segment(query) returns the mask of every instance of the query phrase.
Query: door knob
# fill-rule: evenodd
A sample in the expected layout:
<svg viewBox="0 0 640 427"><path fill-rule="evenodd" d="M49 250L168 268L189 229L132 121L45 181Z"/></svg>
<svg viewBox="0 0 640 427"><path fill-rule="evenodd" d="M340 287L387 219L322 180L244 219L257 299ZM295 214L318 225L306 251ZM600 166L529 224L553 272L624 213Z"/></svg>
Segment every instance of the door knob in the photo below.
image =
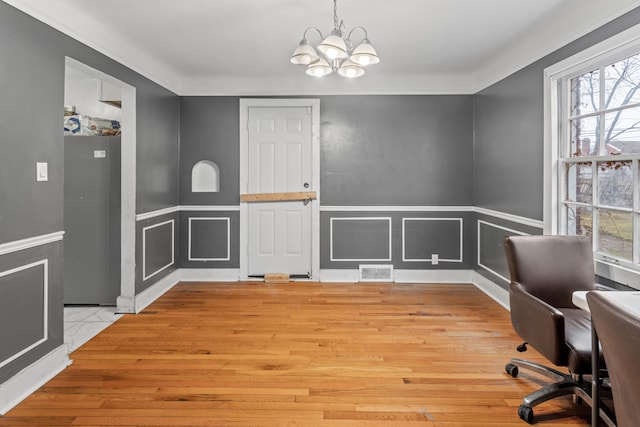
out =
<svg viewBox="0 0 640 427"><path fill-rule="evenodd" d="M304 188L309 188L309 184L310 183L306 182L303 184Z"/></svg>

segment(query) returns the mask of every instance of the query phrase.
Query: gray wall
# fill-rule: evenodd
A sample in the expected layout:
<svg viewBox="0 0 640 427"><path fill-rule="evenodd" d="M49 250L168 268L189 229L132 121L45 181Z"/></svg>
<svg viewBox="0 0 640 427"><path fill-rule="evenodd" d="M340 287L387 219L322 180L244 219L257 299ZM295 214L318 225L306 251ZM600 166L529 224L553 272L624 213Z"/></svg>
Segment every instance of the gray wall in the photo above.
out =
<svg viewBox="0 0 640 427"><path fill-rule="evenodd" d="M321 96L321 188L323 205L352 206L357 205L378 206L417 206L472 205L472 189L472 96Z"/></svg>
<svg viewBox="0 0 640 427"><path fill-rule="evenodd" d="M0 245L26 239L64 231L63 202L63 145L62 116L64 101L65 55L137 87L137 209L139 213L176 205L178 201L179 113L179 97L118 63L26 15L5 3L0 1L0 55L3 59L0 68ZM62 281L63 250L60 241L30 249L0 255L0 274L43 260L48 262L48 336L43 343L0 367L0 383L62 343L63 286ZM38 284L33 282L35 275L7 274L0 285L0 312L12 314L11 323L2 322L0 332L3 349L7 349L1 364L26 347L20 336L20 330L35 331L43 318L38 306L16 311L14 307L21 301L37 300ZM48 162L49 182L35 183L35 165L37 161Z"/></svg>
<svg viewBox="0 0 640 427"><path fill-rule="evenodd" d="M331 261L330 250L351 254L349 259L374 259L366 251L375 250L392 253L391 262L398 268L432 268L431 262L402 262L402 218L417 215L402 211L402 206L470 206L472 202L473 119L472 96L320 96L321 143L320 148L321 206L368 206L367 210L350 212L348 216L390 216L388 212L375 212L375 206L398 206L398 212L393 213L391 242L387 234L379 230L366 234L366 242L352 247L348 240L331 241L340 234L331 235L331 218L346 216L338 212L323 212L321 220L321 268L357 268L358 264L368 261ZM181 169L180 176L181 204L200 206L214 205L239 206L239 97L182 97L181 102ZM232 245L230 261L188 261L187 254L190 246L205 254L226 253L227 240L188 232L189 218L208 216L223 216L231 218L231 242L239 242L237 213L212 212L181 212L180 265L191 268L237 268L239 264L238 244ZM471 268L472 230L471 216L457 212L438 212L439 216L462 218L463 232L457 227L451 228L453 235L442 236L442 228L430 227L432 223L421 222L423 236L428 242L443 241L446 247L431 246L433 251L464 253L463 260L455 263L441 262L437 268ZM220 167L220 193L191 193L191 169L199 160L211 160ZM460 234L464 241L464 248L460 248Z"/></svg>
<svg viewBox="0 0 640 427"><path fill-rule="evenodd" d="M543 220L543 129L544 125L543 114L543 73L545 68L589 47L640 22L640 7L632 11L483 90L474 96L474 172L473 181L474 205L539 221ZM481 246L487 259L495 260L497 271L506 272L506 265L501 238L509 232L475 236L481 241ZM537 228L532 229L517 222L506 223L508 229L530 234L541 234L543 229ZM506 287L506 281L476 264L476 269L482 274Z"/></svg>

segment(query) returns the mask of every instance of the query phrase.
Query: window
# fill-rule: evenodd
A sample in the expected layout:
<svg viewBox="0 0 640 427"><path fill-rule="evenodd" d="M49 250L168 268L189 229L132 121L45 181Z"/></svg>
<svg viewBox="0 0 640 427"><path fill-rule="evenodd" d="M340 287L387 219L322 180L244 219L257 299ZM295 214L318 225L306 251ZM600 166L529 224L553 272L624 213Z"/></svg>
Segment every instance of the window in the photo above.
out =
<svg viewBox="0 0 640 427"><path fill-rule="evenodd" d="M545 183L545 200L550 208L545 207L545 232L574 235L588 235L592 240L596 261L610 267L601 271L610 272L616 268L640 274L640 185L639 181L640 155L640 28L635 28L617 36L613 41L607 41L546 70L546 107L548 148L547 170L554 171L550 184ZM604 275L616 280L613 273Z"/></svg>

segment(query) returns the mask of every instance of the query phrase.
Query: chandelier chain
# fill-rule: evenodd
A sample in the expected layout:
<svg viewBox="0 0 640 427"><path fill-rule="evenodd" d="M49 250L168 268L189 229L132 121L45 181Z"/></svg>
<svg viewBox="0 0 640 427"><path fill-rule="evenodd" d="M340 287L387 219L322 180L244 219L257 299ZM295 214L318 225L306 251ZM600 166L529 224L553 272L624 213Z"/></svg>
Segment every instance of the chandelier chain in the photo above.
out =
<svg viewBox="0 0 640 427"><path fill-rule="evenodd" d="M337 0L334 0L334 27L335 29L339 29L339 22L337 12Z"/></svg>

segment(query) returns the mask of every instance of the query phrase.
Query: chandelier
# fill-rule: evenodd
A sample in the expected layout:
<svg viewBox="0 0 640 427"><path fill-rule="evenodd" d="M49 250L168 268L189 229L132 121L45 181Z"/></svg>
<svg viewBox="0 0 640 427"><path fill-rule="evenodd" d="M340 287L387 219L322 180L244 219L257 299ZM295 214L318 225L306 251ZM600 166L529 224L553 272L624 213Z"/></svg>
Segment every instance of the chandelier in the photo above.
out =
<svg viewBox="0 0 640 427"><path fill-rule="evenodd" d="M293 64L307 66L306 74L311 76L320 77L330 74L335 71L343 77L352 78L359 77L365 74L365 66L376 64L380 61L374 48L370 43L366 29L362 27L354 27L345 39L343 31L345 27L343 21L337 17L337 0L334 0L334 27L330 35L326 39L317 27L309 27L303 32L303 37L290 60ZM308 31L316 31L322 41L314 48L307 40ZM355 30L361 30L365 36L355 48L351 38Z"/></svg>

